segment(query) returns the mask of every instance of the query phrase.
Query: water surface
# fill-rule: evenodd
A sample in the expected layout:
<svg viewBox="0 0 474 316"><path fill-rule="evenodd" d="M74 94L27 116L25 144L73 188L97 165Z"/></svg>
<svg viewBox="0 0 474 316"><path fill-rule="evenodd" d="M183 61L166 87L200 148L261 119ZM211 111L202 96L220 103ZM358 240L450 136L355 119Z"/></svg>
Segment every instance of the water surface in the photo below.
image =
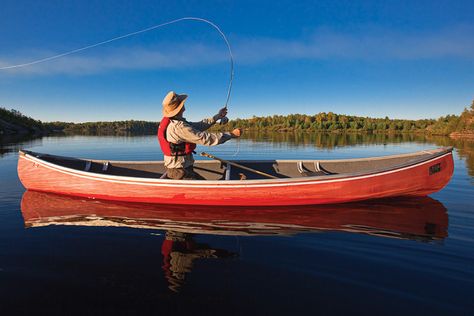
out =
<svg viewBox="0 0 474 316"><path fill-rule="evenodd" d="M227 159L331 159L396 154L443 146L454 146L455 171L451 182L441 191L426 198L414 199L393 199L334 206L252 209L214 209L133 204L86 200L25 191L17 177L16 166L18 148L60 155L116 160L158 160L162 157L155 136L66 136L2 142L0 149L0 311L10 314L157 314L167 312L178 314L293 314L297 313L331 315L339 314L428 315L470 315L474 307L474 142L409 135L397 136L375 135L330 135L295 133L254 133L239 141L212 148L197 148Z"/></svg>

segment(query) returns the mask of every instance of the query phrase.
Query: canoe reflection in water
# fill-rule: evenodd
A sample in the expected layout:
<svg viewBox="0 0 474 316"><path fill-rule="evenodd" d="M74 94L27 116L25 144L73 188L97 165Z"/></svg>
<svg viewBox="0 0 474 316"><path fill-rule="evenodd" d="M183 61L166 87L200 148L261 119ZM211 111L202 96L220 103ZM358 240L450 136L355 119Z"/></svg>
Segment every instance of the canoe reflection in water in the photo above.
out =
<svg viewBox="0 0 474 316"><path fill-rule="evenodd" d="M326 231L338 231L365 234L382 237L409 239L427 242L447 238L448 218L446 208L440 202L428 197L398 198L334 205L272 207L235 207L178 206L105 201L30 191L25 191L20 205L26 228L56 225L127 227L141 229L152 229L165 230L166 234L162 246L163 268L171 290L177 291L184 282L185 274L191 272L193 260L212 258L234 258L238 254L222 249L214 249L208 245L195 242L192 235L200 234L246 236L270 235L287 235Z"/></svg>

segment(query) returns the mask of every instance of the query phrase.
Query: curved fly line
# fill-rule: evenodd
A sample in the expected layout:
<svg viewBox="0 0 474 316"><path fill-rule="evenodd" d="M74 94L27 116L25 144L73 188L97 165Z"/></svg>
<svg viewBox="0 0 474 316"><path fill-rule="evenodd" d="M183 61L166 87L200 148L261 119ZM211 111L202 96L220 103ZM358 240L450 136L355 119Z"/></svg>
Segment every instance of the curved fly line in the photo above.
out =
<svg viewBox="0 0 474 316"><path fill-rule="evenodd" d="M213 27L222 37L228 49L230 60L230 75L225 106L227 108L230 99L234 74L234 64L232 51L228 39L219 27L212 22L203 18L193 17L185 17L155 25L150 27L126 34L122 35L106 40L75 49L51 56L39 59L24 63L14 65L2 66L1 65L0 70L6 70L26 67L50 61L74 54L103 45L126 38L147 32L169 25L184 21L197 21L205 23Z"/></svg>
<svg viewBox="0 0 474 316"><path fill-rule="evenodd" d="M0 66L0 70L6 70L26 67L50 61L74 54L100 46L116 41L151 31L166 26L184 21L196 21L205 23L213 27L220 35L224 41L228 49L230 65L230 75L226 99L224 107L227 108L229 103L232 90L232 86L234 75L234 63L233 56L230 44L226 36L220 28L214 23L204 18L192 17L183 17L181 18L169 21L136 31L115 37L99 42L75 49L47 57L19 64L4 66ZM238 147L233 156L237 155L240 150L240 142L238 142Z"/></svg>

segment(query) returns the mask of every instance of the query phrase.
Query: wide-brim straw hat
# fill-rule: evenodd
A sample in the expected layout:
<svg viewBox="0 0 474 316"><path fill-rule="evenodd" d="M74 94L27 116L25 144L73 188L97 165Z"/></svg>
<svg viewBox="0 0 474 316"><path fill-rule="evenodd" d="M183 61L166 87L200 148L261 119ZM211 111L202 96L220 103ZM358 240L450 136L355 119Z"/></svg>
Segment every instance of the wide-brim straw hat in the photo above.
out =
<svg viewBox="0 0 474 316"><path fill-rule="evenodd" d="M188 96L184 94L178 94L173 91L170 91L165 97L163 100L163 116L166 117L172 117L176 115L181 111Z"/></svg>

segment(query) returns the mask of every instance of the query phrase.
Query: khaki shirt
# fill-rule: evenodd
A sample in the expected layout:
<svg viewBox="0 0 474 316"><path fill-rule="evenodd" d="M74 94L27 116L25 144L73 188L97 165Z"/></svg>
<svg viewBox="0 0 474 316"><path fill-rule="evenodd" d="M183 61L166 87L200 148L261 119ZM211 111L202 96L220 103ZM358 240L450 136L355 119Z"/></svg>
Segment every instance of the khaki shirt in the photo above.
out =
<svg viewBox="0 0 474 316"><path fill-rule="evenodd" d="M189 122L184 119L171 119L166 131L166 138L169 142L177 144L185 142L209 146L214 146L225 142L232 138L230 133L210 133L205 131L217 122L214 118L208 118L198 122ZM192 166L194 162L193 154L187 154L189 155L176 157L172 156L164 156L164 164L166 168L186 168Z"/></svg>

